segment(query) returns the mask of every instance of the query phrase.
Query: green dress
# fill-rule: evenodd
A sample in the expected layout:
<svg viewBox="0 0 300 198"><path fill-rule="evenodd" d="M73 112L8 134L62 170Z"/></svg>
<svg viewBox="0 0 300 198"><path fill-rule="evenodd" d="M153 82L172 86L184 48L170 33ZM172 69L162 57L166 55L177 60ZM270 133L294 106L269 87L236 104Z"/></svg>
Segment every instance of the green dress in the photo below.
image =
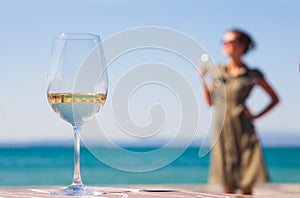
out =
<svg viewBox="0 0 300 198"><path fill-rule="evenodd" d="M255 184L268 181L268 175L266 169L260 144L255 131L255 128L251 119L245 115L243 113L245 102L253 88L264 75L258 70L245 67L241 75L233 77L228 74L226 67L220 66L218 69L218 75L213 76L213 82L214 90L212 97L215 113L213 125L213 145L210 158L210 167L209 182L215 184L222 184L225 188L230 181L235 189L247 189L253 187Z"/></svg>

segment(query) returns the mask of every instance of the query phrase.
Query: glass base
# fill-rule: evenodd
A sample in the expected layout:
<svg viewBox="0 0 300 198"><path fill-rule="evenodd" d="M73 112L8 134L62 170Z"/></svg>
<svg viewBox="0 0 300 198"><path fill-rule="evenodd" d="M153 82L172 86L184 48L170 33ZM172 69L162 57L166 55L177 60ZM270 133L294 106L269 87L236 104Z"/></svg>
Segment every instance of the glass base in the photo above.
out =
<svg viewBox="0 0 300 198"><path fill-rule="evenodd" d="M100 195L104 193L104 191L102 190L97 190L91 189L83 185L71 185L63 189L55 191L50 192L51 195L58 195L75 196L94 195Z"/></svg>

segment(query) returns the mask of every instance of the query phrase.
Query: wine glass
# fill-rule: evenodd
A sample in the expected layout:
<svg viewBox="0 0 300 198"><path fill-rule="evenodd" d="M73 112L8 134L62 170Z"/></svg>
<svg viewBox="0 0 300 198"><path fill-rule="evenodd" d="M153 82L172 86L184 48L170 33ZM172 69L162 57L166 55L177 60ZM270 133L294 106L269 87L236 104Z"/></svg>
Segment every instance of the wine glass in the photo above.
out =
<svg viewBox="0 0 300 198"><path fill-rule="evenodd" d="M80 130L83 124L94 117L100 110L105 103L107 91L107 77L105 59L99 35L87 33L63 33L55 39L52 51L50 63L47 74L47 97L50 105L54 112L73 127L74 133L74 173L71 185L61 190L50 192L54 195L69 195L74 196L102 194L102 191L89 189L83 184L80 173Z"/></svg>

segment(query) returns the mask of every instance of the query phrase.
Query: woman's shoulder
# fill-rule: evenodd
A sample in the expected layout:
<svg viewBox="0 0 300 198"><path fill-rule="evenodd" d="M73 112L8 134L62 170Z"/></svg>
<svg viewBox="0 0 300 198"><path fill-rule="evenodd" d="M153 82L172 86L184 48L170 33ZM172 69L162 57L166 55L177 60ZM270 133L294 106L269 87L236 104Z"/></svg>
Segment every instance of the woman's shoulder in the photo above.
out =
<svg viewBox="0 0 300 198"><path fill-rule="evenodd" d="M224 74L226 70L226 66L222 65L216 65L214 66L206 68L208 69L208 71L213 78L217 78L221 75L225 75Z"/></svg>
<svg viewBox="0 0 300 198"><path fill-rule="evenodd" d="M252 75L260 77L263 77L264 75L261 69L257 67L252 67L254 68L248 68L248 72Z"/></svg>
<svg viewBox="0 0 300 198"><path fill-rule="evenodd" d="M223 70L228 66L224 64L223 64L219 64L215 66L218 68Z"/></svg>
<svg viewBox="0 0 300 198"><path fill-rule="evenodd" d="M264 74L260 68L256 67L251 67L253 68L248 68L248 75L252 77L253 78L260 79L264 78Z"/></svg>

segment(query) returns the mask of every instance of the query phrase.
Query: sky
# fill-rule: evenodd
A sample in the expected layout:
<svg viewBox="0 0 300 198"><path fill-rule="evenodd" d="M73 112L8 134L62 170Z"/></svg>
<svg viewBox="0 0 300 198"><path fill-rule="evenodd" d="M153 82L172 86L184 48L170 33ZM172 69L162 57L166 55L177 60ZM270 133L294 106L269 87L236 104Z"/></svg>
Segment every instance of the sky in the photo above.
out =
<svg viewBox="0 0 300 198"><path fill-rule="evenodd" d="M66 140L72 138L72 132L71 127L54 114L47 101L46 94L46 72L49 64L52 46L55 36L63 32L90 32L99 34L104 42L123 32L136 28L147 27L159 27L182 33L202 46L216 63L221 64L227 62L221 51L221 38L225 31L231 28L237 27L247 31L252 35L258 47L244 58L248 65L261 69L280 97L280 104L266 116L255 121L259 134L265 142L268 137L278 137L282 140L293 140L300 131L299 113L300 83L299 73L300 53L300 34L299 13L300 2L296 0L261 0L245 1L221 0L188 0L184 1L174 0L161 1L157 0L57 0L48 1L28 0L24 1L10 0L1 0L0 13L0 58L0 77L1 88L0 97L1 143L11 144ZM118 83L126 73L139 63L156 62L167 60L189 80L189 84L194 91L201 110L199 121L200 129L210 127L211 110L204 106L199 77L192 67L181 68L178 57L169 55L164 51L165 57L159 51L145 49L140 52L133 53L121 58L109 67L108 74L110 80L109 89L109 97L101 113L101 128L113 137L119 137L118 141L128 139L114 120L112 113L114 92L117 88ZM180 107L176 106L178 100L162 86L145 85L142 89L137 89L128 103L133 120L139 125L147 125L151 120L148 109L158 101L164 103L165 109L171 109L169 117L165 119L164 128L167 132L163 137L168 138L179 126L180 117L173 115L180 114ZM268 102L267 96L258 89L251 96L251 105L255 111ZM198 136L205 136L205 132ZM171 60L166 57L175 57ZM187 136L192 136L187 132Z"/></svg>

